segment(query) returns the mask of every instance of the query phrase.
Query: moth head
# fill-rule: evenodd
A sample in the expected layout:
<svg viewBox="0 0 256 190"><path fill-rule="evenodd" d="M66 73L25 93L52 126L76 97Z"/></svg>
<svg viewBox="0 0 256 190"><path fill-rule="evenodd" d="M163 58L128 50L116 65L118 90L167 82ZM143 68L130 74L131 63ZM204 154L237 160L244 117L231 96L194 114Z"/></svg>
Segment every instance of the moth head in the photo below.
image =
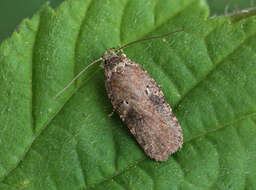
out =
<svg viewBox="0 0 256 190"><path fill-rule="evenodd" d="M105 68L108 67L111 69L116 66L116 65L122 61L122 58L114 51L112 50L114 49L110 49L110 50L104 52L102 59L102 62L101 67Z"/></svg>

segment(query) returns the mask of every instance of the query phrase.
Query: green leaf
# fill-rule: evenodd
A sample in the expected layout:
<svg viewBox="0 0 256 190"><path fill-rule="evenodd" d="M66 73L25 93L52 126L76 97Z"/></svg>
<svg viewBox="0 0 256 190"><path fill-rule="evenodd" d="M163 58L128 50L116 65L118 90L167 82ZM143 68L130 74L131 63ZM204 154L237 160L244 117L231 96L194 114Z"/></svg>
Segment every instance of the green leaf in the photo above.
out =
<svg viewBox="0 0 256 190"><path fill-rule="evenodd" d="M237 12L237 11L249 9L254 7L255 5L255 3L253 1L249 0L207 0L207 2L210 8L211 15L223 15L228 13Z"/></svg>
<svg viewBox="0 0 256 190"><path fill-rule="evenodd" d="M178 1L162 0L115 0L109 1L67 0L55 12L46 5L30 20L23 21L18 31L0 45L0 124L0 189L24 189L28 190L47 189L77 190L98 189L160 189L256 189L256 165L256 84L256 20L253 14L233 20L228 17L208 18L209 11L203 0L182 0ZM130 41L174 31L183 27L184 31L167 37L163 40L157 39L136 44L124 49L127 56L143 66L153 77L162 88L167 100L172 107L182 127L184 136L184 144L181 150L169 157L168 161L160 163L148 158L116 114L111 119L107 116L113 110L104 88L104 71L96 65L91 68L70 88L56 100L52 98L84 67L102 55L107 49L125 44Z"/></svg>

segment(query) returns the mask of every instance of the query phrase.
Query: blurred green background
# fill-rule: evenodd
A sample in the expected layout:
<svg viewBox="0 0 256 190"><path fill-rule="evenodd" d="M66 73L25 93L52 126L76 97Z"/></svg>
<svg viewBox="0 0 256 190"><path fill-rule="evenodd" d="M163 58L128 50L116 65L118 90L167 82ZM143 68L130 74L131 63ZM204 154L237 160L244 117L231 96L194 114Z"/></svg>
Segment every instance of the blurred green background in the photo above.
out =
<svg viewBox="0 0 256 190"><path fill-rule="evenodd" d="M51 7L56 8L63 0L0 0L0 42L9 37L12 33L17 27L23 18L30 17L45 3L48 2ZM256 3L256 0L208 0L208 3L210 7L211 13L211 15L223 15L226 8L227 6L228 8L228 12L231 12L237 9L245 9L251 7L255 7Z"/></svg>

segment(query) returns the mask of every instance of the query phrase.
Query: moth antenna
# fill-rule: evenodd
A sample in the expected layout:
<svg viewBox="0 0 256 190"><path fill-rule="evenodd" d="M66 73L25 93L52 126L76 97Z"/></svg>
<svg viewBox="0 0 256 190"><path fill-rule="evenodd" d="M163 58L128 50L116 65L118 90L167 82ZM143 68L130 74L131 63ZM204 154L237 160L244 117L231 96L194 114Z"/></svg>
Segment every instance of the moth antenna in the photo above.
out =
<svg viewBox="0 0 256 190"><path fill-rule="evenodd" d="M115 50L119 52L120 50L125 48L133 44L144 41L155 39L159 38L163 38L164 37L175 33L184 31L184 28L181 29L176 31L170 32L169 32L165 34L160 35L147 38L136 40L128 43L121 47L120 47L117 49Z"/></svg>
<svg viewBox="0 0 256 190"><path fill-rule="evenodd" d="M103 60L102 56L101 58L97 59L88 65L73 78L66 86L55 95L54 100L67 89L83 74L87 69L96 63L102 60Z"/></svg>

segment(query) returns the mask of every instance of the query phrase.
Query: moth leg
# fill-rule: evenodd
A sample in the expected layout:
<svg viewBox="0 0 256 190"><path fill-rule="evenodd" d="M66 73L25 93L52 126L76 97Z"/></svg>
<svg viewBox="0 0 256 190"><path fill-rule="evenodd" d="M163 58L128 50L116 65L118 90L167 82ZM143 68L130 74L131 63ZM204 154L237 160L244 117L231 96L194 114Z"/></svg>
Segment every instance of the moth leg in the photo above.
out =
<svg viewBox="0 0 256 190"><path fill-rule="evenodd" d="M108 113L108 117L110 117L110 119L113 115L115 111L113 108L113 110L109 115Z"/></svg>
<svg viewBox="0 0 256 190"><path fill-rule="evenodd" d="M103 61L99 66L103 69L105 68L104 65Z"/></svg>
<svg viewBox="0 0 256 190"><path fill-rule="evenodd" d="M108 113L108 117L112 117L114 113L117 109L114 105L112 112L109 114Z"/></svg>

